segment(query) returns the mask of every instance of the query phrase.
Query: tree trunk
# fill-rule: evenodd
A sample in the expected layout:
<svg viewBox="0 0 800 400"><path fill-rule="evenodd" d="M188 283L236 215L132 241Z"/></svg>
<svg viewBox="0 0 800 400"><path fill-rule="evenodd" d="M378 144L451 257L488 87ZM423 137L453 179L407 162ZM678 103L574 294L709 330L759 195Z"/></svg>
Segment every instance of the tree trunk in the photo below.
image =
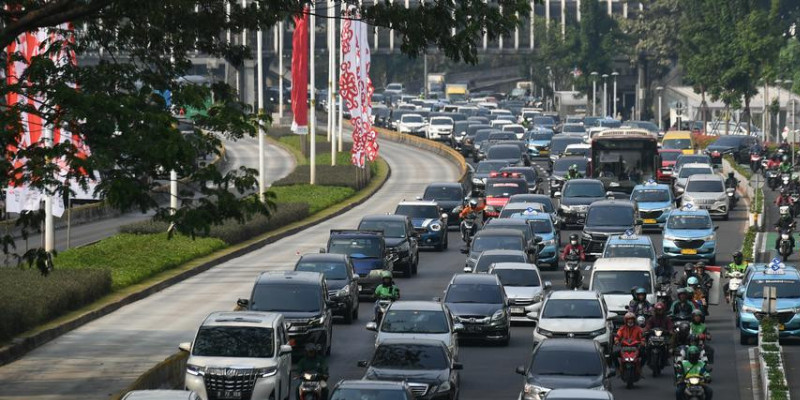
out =
<svg viewBox="0 0 800 400"><path fill-rule="evenodd" d="M750 128L751 123L750 104L750 98L749 96L745 96L745 117L747 125L746 126L746 132L749 137L751 133L751 126Z"/></svg>

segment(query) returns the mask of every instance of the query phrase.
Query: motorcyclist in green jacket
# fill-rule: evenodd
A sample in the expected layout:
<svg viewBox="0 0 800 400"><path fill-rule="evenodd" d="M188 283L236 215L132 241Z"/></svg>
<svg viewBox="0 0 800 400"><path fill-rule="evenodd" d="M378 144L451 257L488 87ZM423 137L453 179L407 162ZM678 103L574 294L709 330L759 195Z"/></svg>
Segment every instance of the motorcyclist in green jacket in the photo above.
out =
<svg viewBox="0 0 800 400"><path fill-rule="evenodd" d="M379 316L380 312L379 300L389 300L394 301L399 299L400 295L399 287L394 284L392 273L389 271L384 271L381 273L382 283L377 286L374 293L374 296L376 300L374 308L375 321L380 322Z"/></svg>
<svg viewBox="0 0 800 400"><path fill-rule="evenodd" d="M783 174L785 173L787 174L791 174L793 167L790 160L789 160L788 156L784 155L781 163L779 167L779 171Z"/></svg>
<svg viewBox="0 0 800 400"><path fill-rule="evenodd" d="M577 164L573 164L568 168L568 172L565 176L565 180L578 179L583 177L578 170Z"/></svg>
<svg viewBox="0 0 800 400"><path fill-rule="evenodd" d="M749 264L744 260L742 251L738 251L733 254L733 261L726 266L726 272L729 274L737 272L744 274ZM732 297L730 293L729 284L726 282L723 288L725 294L726 302L730 302L731 297Z"/></svg>
<svg viewBox="0 0 800 400"><path fill-rule="evenodd" d="M706 363L700 360L700 349L695 346L690 346L687 350L687 358L676 365L676 379L677 383L676 390L676 400L683 400L686 387L685 378L693 376L697 376L704 379L703 388L705 392L705 400L712 400L713 395L713 391L708 385L711 379L710 373L707 368Z"/></svg>

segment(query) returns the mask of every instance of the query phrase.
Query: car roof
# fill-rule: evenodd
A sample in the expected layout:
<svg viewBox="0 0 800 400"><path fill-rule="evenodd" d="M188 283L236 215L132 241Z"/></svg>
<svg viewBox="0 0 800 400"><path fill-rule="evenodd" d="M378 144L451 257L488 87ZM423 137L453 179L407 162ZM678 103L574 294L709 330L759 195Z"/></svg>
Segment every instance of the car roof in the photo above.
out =
<svg viewBox="0 0 800 400"><path fill-rule="evenodd" d="M597 291L581 290L576 291L572 290L555 290L550 292L547 299L570 299L593 300L599 300L600 296Z"/></svg>
<svg viewBox="0 0 800 400"><path fill-rule="evenodd" d="M407 337L397 337L395 338L388 338L381 340L379 346L388 345L411 345L416 346L420 345L425 346L433 346L443 348L445 348L445 344L441 340L435 339L428 339L413 337L415 338Z"/></svg>
<svg viewBox="0 0 800 400"><path fill-rule="evenodd" d="M565 183L568 184L579 184L577 183L584 184L596 184L603 185L602 181L595 179L580 178L578 179L571 179Z"/></svg>
<svg viewBox="0 0 800 400"><path fill-rule="evenodd" d="M190 400L199 399L199 396L195 392L186 390L171 390L158 389L154 390L136 390L126 393L121 400L181 400L179 399Z"/></svg>
<svg viewBox="0 0 800 400"><path fill-rule="evenodd" d="M524 237L523 233L517 230L511 229L492 229L490 230L479 230L476 235L476 236L515 236Z"/></svg>
<svg viewBox="0 0 800 400"><path fill-rule="evenodd" d="M525 210L528 208L532 208L536 210L543 210L544 208L543 204L539 202L531 201L529 202L522 202L508 203L502 208L512 210Z"/></svg>
<svg viewBox="0 0 800 400"><path fill-rule="evenodd" d="M688 177L688 179L692 181L699 180L707 180L722 181L723 177L719 175L713 174L696 174Z"/></svg>
<svg viewBox="0 0 800 400"><path fill-rule="evenodd" d="M634 235L629 237L622 235L613 235L608 238L607 243L611 243L638 244L648 244L652 245L652 241L649 235Z"/></svg>
<svg viewBox="0 0 800 400"><path fill-rule="evenodd" d="M596 201L591 203L590 208L594 207L609 206L622 206L626 207L635 208L635 206L633 202L629 200L623 199L607 199L603 200Z"/></svg>
<svg viewBox="0 0 800 400"><path fill-rule="evenodd" d="M402 115L402 117L411 116L416 116L422 118L422 115L417 113L406 113Z"/></svg>
<svg viewBox="0 0 800 400"><path fill-rule="evenodd" d="M405 201L406 200L399 202L398 205L419 206L438 206L437 202L433 200L425 200Z"/></svg>
<svg viewBox="0 0 800 400"><path fill-rule="evenodd" d="M511 262L500 262L498 263L494 263L491 269L494 270L528 270L539 271L538 267L534 264L527 263Z"/></svg>
<svg viewBox="0 0 800 400"><path fill-rule="evenodd" d="M666 184L656 183L652 183L654 184L639 184L634 187L633 191L640 190L656 190L654 189L663 190L671 190L670 186Z"/></svg>
<svg viewBox="0 0 800 400"><path fill-rule="evenodd" d="M444 309L442 304L440 302L432 301L422 301L402 300L393 302L389 307L393 310L411 310L434 311L441 311Z"/></svg>
<svg viewBox="0 0 800 400"><path fill-rule="evenodd" d="M662 139L675 138L691 138L692 133L690 132L692 131L669 131L664 133L664 135Z"/></svg>
<svg viewBox="0 0 800 400"><path fill-rule="evenodd" d="M670 218L674 216L698 215L703 215L710 218L710 213L709 215L708 210L700 209L695 208L691 210L679 209L674 210L670 212L667 218Z"/></svg>
<svg viewBox="0 0 800 400"><path fill-rule="evenodd" d="M490 250L486 250L480 253L479 258L487 256L510 255L521 255L526 258L526 255L524 251L518 250L496 249L492 249Z"/></svg>
<svg viewBox="0 0 800 400"><path fill-rule="evenodd" d="M462 273L458 274L454 274L454 275L451 281L452 284L486 284L499 285L498 278L494 275L478 273Z"/></svg>
<svg viewBox="0 0 800 400"><path fill-rule="evenodd" d="M701 163L693 162L691 163L686 163L681 166L681 168L713 168L707 163Z"/></svg>
<svg viewBox="0 0 800 400"><path fill-rule="evenodd" d="M582 400L613 400L613 395L609 392L604 390L586 389L565 389L553 389L545 395L544 400L573 400L577 399Z"/></svg>
<svg viewBox="0 0 800 400"><path fill-rule="evenodd" d="M754 280L796 280L800 281L800 273L795 269L785 268L783 274L777 274L771 273L771 270L765 269L754 272L750 279L750 283Z"/></svg>
<svg viewBox="0 0 800 400"><path fill-rule="evenodd" d="M304 284L316 284L324 279L324 275L318 272L304 271L266 271L261 273L257 279L256 284L272 283L277 282L288 282Z"/></svg>
<svg viewBox="0 0 800 400"><path fill-rule="evenodd" d="M403 381L389 381L367 380L342 380L337 383L336 388L349 389L378 389L385 390L387 389L406 390L407 384Z"/></svg>
<svg viewBox="0 0 800 400"><path fill-rule="evenodd" d="M591 148L591 145L583 143L574 143L572 144L568 144L566 148L568 149L572 148L589 149Z"/></svg>
<svg viewBox="0 0 800 400"><path fill-rule="evenodd" d="M540 350L545 348L552 351L565 350L572 350L576 349L597 351L596 342L592 339L573 339L551 338L553 339L548 339L541 342L538 347Z"/></svg>
<svg viewBox="0 0 800 400"><path fill-rule="evenodd" d="M552 202L551 198L547 195L541 194L521 193L523 194L516 194L511 196L510 199L531 199L531 202L534 202L533 199L546 199Z"/></svg>
<svg viewBox="0 0 800 400"><path fill-rule="evenodd" d="M523 220L519 219L503 218L494 218L484 224L484 228L490 226L512 226L517 225L522 226L528 223ZM547 215L549 219L549 214L547 214Z"/></svg>
<svg viewBox="0 0 800 400"><path fill-rule="evenodd" d="M614 257L612 258L600 258L596 260L592 268L593 271L603 270L642 271L640 270L652 271L652 260L648 258L626 257Z"/></svg>
<svg viewBox="0 0 800 400"><path fill-rule="evenodd" d="M201 325L206 326L258 326L262 327L266 325L273 325L277 319L282 318L282 314L274 312L242 311L217 311L209 314L205 319Z"/></svg>
<svg viewBox="0 0 800 400"><path fill-rule="evenodd" d="M374 214L370 215L366 215L362 217L361 221L404 221L408 218L406 215L394 214Z"/></svg>
<svg viewBox="0 0 800 400"><path fill-rule="evenodd" d="M302 255L298 261L325 261L332 261L347 262L347 255L343 254L327 253L307 253Z"/></svg>
<svg viewBox="0 0 800 400"><path fill-rule="evenodd" d="M458 182L435 182L428 184L426 188L437 187L450 187L461 188L462 184Z"/></svg>

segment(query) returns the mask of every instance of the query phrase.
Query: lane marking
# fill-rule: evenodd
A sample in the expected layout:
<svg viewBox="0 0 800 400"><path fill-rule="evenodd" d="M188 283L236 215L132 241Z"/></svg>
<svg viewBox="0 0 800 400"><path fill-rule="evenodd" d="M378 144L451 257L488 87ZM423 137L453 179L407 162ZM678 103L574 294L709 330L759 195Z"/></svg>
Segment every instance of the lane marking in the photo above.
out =
<svg viewBox="0 0 800 400"><path fill-rule="evenodd" d="M754 400L761 400L761 392L759 382L759 373L760 375L759 365L755 354L756 348L752 347L748 349L748 353L750 362L751 384L751 388L752 394Z"/></svg>

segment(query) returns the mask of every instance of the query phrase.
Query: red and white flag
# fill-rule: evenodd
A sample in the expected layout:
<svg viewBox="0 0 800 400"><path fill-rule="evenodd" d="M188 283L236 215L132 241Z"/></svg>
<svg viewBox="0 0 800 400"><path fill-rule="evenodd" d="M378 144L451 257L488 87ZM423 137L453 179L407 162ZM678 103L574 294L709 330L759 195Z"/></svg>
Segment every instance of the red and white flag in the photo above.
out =
<svg viewBox="0 0 800 400"><path fill-rule="evenodd" d="M352 163L357 166L364 167L366 160L374 161L378 154L377 134L372 125L371 116L371 99L374 90L369 76L370 62L370 53L368 41L367 24L361 21L359 12L355 6L351 6L347 12L349 18L343 20L341 34L341 43L343 57L341 63L340 91L345 105L350 111L351 117L350 121L354 129L352 136L353 140L353 146L351 151Z"/></svg>
<svg viewBox="0 0 800 400"><path fill-rule="evenodd" d="M308 9L303 13L294 17L295 23L295 29L293 35L293 43L291 69L292 81L292 86L291 95L293 118L291 129L295 134L308 134L308 92L309 70L309 54Z"/></svg>

